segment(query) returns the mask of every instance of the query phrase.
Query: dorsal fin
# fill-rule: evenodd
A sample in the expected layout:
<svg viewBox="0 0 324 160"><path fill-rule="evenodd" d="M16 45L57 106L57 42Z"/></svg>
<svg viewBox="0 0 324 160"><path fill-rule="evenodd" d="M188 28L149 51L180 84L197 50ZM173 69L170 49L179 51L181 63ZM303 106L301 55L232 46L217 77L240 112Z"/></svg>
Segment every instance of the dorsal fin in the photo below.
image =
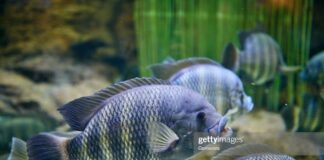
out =
<svg viewBox="0 0 324 160"><path fill-rule="evenodd" d="M226 68L235 72L238 70L239 60L239 55L238 51L239 52L236 48L233 43L228 43L225 48L223 52L222 61L222 65Z"/></svg>
<svg viewBox="0 0 324 160"><path fill-rule="evenodd" d="M221 66L220 64L208 58L200 57L192 57L194 58L190 58L179 60L173 63L164 63L151 65L149 68L150 68L154 76L155 77L163 79L168 79L175 73L179 71L184 68L194 65L199 64L210 64L214 65Z"/></svg>
<svg viewBox="0 0 324 160"><path fill-rule="evenodd" d="M261 144L243 144L238 146L230 148L222 152L213 158L213 160L229 160L236 159L240 157L246 156L254 154L267 153L279 154L278 152L271 148L267 145Z"/></svg>
<svg viewBox="0 0 324 160"><path fill-rule="evenodd" d="M98 91L92 95L78 98L64 105L57 110L62 114L64 118L73 130L82 131L86 126L95 113L103 107L103 102L113 96L129 89L130 89L142 86L151 85L167 85L171 84L167 81L161 80L154 78L136 78L121 82L116 83L108 87Z"/></svg>

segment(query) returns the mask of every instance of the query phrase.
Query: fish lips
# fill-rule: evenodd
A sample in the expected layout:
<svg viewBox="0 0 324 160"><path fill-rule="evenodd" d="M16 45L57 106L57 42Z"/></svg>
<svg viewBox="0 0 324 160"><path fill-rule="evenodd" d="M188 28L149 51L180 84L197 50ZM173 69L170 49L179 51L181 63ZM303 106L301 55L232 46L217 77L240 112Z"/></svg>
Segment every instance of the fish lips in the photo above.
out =
<svg viewBox="0 0 324 160"><path fill-rule="evenodd" d="M245 109L249 112L252 111L252 110L254 106L253 101L252 103L252 98L248 96L246 96L244 100L244 105Z"/></svg>
<svg viewBox="0 0 324 160"><path fill-rule="evenodd" d="M227 127L225 127L227 123L228 119L226 117L222 117L218 122L213 125L208 129L208 133L213 136L218 136L231 135L232 133L232 129L231 129Z"/></svg>

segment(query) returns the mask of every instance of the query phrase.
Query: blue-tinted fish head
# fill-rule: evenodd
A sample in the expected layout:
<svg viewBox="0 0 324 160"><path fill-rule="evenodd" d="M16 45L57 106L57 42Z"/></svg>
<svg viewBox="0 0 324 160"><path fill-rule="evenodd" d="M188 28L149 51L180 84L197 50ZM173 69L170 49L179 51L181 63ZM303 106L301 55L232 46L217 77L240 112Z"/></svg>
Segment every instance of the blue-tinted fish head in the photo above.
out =
<svg viewBox="0 0 324 160"><path fill-rule="evenodd" d="M178 130L178 133L182 134L186 134L190 132L206 132L210 131L212 133L218 133L223 131L225 127L227 120L228 119L222 119L222 117L220 113L216 112L215 108L201 95L195 92L193 93L195 94L189 94L184 98L186 99L182 100L181 105L176 113L174 113L173 120L175 123L174 129Z"/></svg>
<svg viewBox="0 0 324 160"><path fill-rule="evenodd" d="M321 73L322 75L324 68L324 66L323 66L321 61L315 61L311 63L308 63L307 65L302 72L300 72L299 76L302 80L311 82L313 81L315 82L319 77Z"/></svg>
<svg viewBox="0 0 324 160"><path fill-rule="evenodd" d="M246 110L248 112L252 111L252 110L254 106L254 104L251 97L246 95L247 94L244 94L243 101L243 106L244 110Z"/></svg>
<svg viewBox="0 0 324 160"><path fill-rule="evenodd" d="M299 77L303 80L306 80L307 74L306 73L306 69L305 69L299 73Z"/></svg>
<svg viewBox="0 0 324 160"><path fill-rule="evenodd" d="M230 96L231 104L231 108L233 108L237 107L241 110L244 111L249 112L253 109L254 105L251 97L245 94L242 83L241 82L237 84L235 88L231 91Z"/></svg>

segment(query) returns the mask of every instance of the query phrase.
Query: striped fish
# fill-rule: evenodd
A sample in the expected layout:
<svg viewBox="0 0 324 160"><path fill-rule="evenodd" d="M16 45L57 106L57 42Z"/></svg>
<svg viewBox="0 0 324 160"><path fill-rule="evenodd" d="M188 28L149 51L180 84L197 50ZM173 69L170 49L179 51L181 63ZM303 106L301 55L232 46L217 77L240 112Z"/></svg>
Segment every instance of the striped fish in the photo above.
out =
<svg viewBox="0 0 324 160"><path fill-rule="evenodd" d="M295 127L298 128L298 131L318 131L323 132L324 130L324 124L323 120L324 110L323 105L324 107L324 101L318 96L320 95L314 95L309 93L305 93L303 99L304 104L302 108L296 117L298 117L298 122Z"/></svg>
<svg viewBox="0 0 324 160"><path fill-rule="evenodd" d="M243 144L238 146L230 148L222 152L216 156L211 159L214 160L262 160L293 160L295 159L287 155L282 154L274 150L268 146L267 145L259 144Z"/></svg>
<svg viewBox="0 0 324 160"><path fill-rule="evenodd" d="M284 73L295 72L299 70L299 67L293 66L288 66L284 63L281 49L277 42L273 38L266 34L261 32L241 32L239 35L240 42L242 49L241 51L235 48L233 44L231 43L227 45L224 51L223 58L223 65L227 68L239 73L240 77L255 85L261 85L272 81L278 72Z"/></svg>
<svg viewBox="0 0 324 160"><path fill-rule="evenodd" d="M313 89L315 93L313 93L319 95L323 98L321 99L324 99L324 51L316 55L309 61L304 69L300 74L301 79L305 80Z"/></svg>
<svg viewBox="0 0 324 160"><path fill-rule="evenodd" d="M163 153L170 151L177 147L178 142L188 133L196 131L207 132L213 135L217 135L227 133L230 129L225 128L226 122L226 118L217 113L214 108L204 97L197 93L184 87L170 85L168 82L156 79L146 78L137 78L118 83L97 92L90 96L79 98L68 103L59 109L60 112L69 125L75 130L82 131L81 133L72 138L48 133L42 133L33 137L27 141L28 158L32 160L55 159L160 159Z"/></svg>
<svg viewBox="0 0 324 160"><path fill-rule="evenodd" d="M205 58L189 58L173 62L168 59L167 63L155 64L150 67L152 71L154 76L160 78L164 79L168 79L172 84L184 86L198 92L207 98L207 99L216 109L220 113L227 116L231 121L234 117L234 115L240 114L244 111L251 111L253 107L253 103L251 97L247 96L244 91L242 83L240 79L236 74L229 70L223 67L219 64L211 59Z"/></svg>

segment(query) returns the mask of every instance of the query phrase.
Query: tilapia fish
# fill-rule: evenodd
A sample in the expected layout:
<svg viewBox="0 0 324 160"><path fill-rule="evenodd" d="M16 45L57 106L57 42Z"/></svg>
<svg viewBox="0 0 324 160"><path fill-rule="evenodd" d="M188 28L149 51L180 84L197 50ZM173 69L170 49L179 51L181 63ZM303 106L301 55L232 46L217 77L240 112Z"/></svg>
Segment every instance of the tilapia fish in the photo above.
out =
<svg viewBox="0 0 324 160"><path fill-rule="evenodd" d="M209 133L215 136L226 132L230 130L225 128L226 118L217 113L212 105L201 95L189 89L179 86L172 86L167 82L156 79L144 78L137 78L118 83L97 92L93 95L79 98L68 103L59 109L60 112L72 129L82 132L74 136L67 137L49 133L42 133L33 137L27 141L27 146L28 156L31 160L35 159L39 160L46 159L151 159L160 159L162 154L166 152L171 151L177 146L179 140L187 134L196 131Z"/></svg>
<svg viewBox="0 0 324 160"><path fill-rule="evenodd" d="M224 115L226 114L231 119L233 119L234 115L238 115L232 113L239 113L251 111L253 107L253 103L251 97L247 96L244 91L242 83L240 79L236 74L229 70L223 67L219 64L211 59L205 58L190 58L177 61L173 61L169 58L166 62L159 64L155 64L150 67L155 77L164 79L168 79L172 84L177 85L184 86L198 92L204 96L216 109L220 113Z"/></svg>
<svg viewBox="0 0 324 160"><path fill-rule="evenodd" d="M230 148L224 151L212 158L212 160L261 160L293 160L295 159L287 155L282 154L276 151L270 147L266 145L260 144L243 144L238 146Z"/></svg>
<svg viewBox="0 0 324 160"><path fill-rule="evenodd" d="M223 55L223 65L227 68L239 73L240 77L249 82L255 85L262 85L273 80L275 76L278 72L282 73L297 72L301 67L293 66L287 66L284 61L282 56L282 52L280 47L274 39L268 35L262 32L254 31L256 32L241 32L239 35L241 50L239 50L231 43L226 46Z"/></svg>
<svg viewBox="0 0 324 160"><path fill-rule="evenodd" d="M316 55L309 61L304 69L300 74L300 77L308 83L316 88L317 89L315 89L317 93L315 93L319 95L323 98L321 99L324 99L324 51Z"/></svg>

